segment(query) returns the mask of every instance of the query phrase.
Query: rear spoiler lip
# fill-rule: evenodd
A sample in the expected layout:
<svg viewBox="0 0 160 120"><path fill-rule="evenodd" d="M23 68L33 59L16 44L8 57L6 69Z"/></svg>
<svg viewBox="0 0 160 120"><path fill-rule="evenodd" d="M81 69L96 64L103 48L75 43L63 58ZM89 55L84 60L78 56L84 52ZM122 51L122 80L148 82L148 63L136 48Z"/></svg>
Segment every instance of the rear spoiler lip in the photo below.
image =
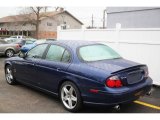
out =
<svg viewBox="0 0 160 120"><path fill-rule="evenodd" d="M140 64L142 65L137 65L123 69L113 72L110 74L115 74L119 73L123 71L126 71L130 69L142 67L147 67L147 65L145 64Z"/></svg>

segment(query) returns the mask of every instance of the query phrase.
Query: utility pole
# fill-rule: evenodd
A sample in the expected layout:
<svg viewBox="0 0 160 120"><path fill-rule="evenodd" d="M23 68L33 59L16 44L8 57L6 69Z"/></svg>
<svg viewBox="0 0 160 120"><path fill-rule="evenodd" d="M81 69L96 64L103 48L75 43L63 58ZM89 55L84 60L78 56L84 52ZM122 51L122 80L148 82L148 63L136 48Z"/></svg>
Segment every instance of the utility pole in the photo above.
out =
<svg viewBox="0 0 160 120"><path fill-rule="evenodd" d="M106 18L105 20L106 8L103 12L103 28L104 30L105 26Z"/></svg>
<svg viewBox="0 0 160 120"><path fill-rule="evenodd" d="M94 25L93 15L92 13L92 21L91 19L92 25L92 29Z"/></svg>

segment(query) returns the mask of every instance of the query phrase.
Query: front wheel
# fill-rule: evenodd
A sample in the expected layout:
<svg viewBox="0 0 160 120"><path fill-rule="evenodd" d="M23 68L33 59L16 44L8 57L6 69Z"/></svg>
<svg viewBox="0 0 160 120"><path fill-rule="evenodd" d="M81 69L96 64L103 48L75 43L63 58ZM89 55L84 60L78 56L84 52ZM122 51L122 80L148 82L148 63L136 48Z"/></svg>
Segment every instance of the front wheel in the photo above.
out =
<svg viewBox="0 0 160 120"><path fill-rule="evenodd" d="M5 76L7 83L11 85L16 84L15 78L14 78L12 70L11 65L7 65L5 68Z"/></svg>
<svg viewBox="0 0 160 120"><path fill-rule="evenodd" d="M77 87L74 83L67 81L68 82L64 82L61 86L60 91L60 98L62 103L65 108L66 109L71 112L76 112L80 110L82 106L82 101L80 93Z"/></svg>

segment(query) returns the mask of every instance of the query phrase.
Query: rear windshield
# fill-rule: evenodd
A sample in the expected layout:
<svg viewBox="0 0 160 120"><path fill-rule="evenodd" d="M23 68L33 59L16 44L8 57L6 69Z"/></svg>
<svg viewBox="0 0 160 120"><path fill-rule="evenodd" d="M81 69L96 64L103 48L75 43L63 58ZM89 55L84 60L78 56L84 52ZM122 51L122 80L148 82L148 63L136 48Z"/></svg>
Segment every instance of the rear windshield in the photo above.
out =
<svg viewBox="0 0 160 120"><path fill-rule="evenodd" d="M97 45L92 45L80 47L79 52L80 57L85 61L96 61L110 59L114 59L121 58L121 56L116 52L108 46L107 45L99 44L95 44Z"/></svg>

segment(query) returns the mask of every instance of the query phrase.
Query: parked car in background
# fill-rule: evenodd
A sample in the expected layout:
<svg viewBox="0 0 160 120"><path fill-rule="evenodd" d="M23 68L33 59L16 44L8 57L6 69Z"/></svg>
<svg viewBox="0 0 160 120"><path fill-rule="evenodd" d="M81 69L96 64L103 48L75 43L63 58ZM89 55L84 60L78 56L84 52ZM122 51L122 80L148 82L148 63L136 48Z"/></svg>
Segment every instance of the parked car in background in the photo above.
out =
<svg viewBox="0 0 160 120"><path fill-rule="evenodd" d="M11 36L8 38L14 38L21 39L25 39L27 37L25 36L20 35L16 36Z"/></svg>
<svg viewBox="0 0 160 120"><path fill-rule="evenodd" d="M36 40L37 39L32 39L26 38L28 39L13 39L6 41L9 43L13 43L21 45L19 46L22 47L24 45L26 45L34 43Z"/></svg>
<svg viewBox="0 0 160 120"><path fill-rule="evenodd" d="M22 46L20 50L20 51L25 53L32 48L37 45L43 43L47 41L45 40L38 40L36 41L31 44L27 44Z"/></svg>
<svg viewBox="0 0 160 120"><path fill-rule="evenodd" d="M46 39L39 39L39 40L52 41L56 41L58 39L52 38L48 38Z"/></svg>
<svg viewBox="0 0 160 120"><path fill-rule="evenodd" d="M17 57L6 59L5 64L5 74L7 83L11 85L15 84L17 81L22 83L26 85L34 87L42 91L48 92L59 97L64 107L69 111L74 112L80 110L82 104L99 105L105 105L116 106L125 103L131 102L135 100L144 95L150 91L152 86L152 79L148 75L148 69L146 65L130 61L123 58L116 52L112 49L106 45L95 42L87 41L72 41L60 40L58 41L42 43L29 50L26 55L22 53Z"/></svg>
<svg viewBox="0 0 160 120"><path fill-rule="evenodd" d="M6 41L2 40L0 40L0 55L4 55L8 57L11 57L15 55L13 54L17 54L20 50L20 48L19 44L17 44L7 43Z"/></svg>
<svg viewBox="0 0 160 120"><path fill-rule="evenodd" d="M19 41L19 39L15 38L5 38L4 41L6 41L8 43L13 43Z"/></svg>
<svg viewBox="0 0 160 120"><path fill-rule="evenodd" d="M32 38L26 38L28 39L23 39L17 42L15 43L17 43L21 46L32 44L37 40Z"/></svg>
<svg viewBox="0 0 160 120"><path fill-rule="evenodd" d="M46 41L56 41L56 39L54 38L47 38Z"/></svg>
<svg viewBox="0 0 160 120"><path fill-rule="evenodd" d="M11 36L8 38L3 39L7 42L9 42L13 41L17 39L26 39L26 36Z"/></svg>

